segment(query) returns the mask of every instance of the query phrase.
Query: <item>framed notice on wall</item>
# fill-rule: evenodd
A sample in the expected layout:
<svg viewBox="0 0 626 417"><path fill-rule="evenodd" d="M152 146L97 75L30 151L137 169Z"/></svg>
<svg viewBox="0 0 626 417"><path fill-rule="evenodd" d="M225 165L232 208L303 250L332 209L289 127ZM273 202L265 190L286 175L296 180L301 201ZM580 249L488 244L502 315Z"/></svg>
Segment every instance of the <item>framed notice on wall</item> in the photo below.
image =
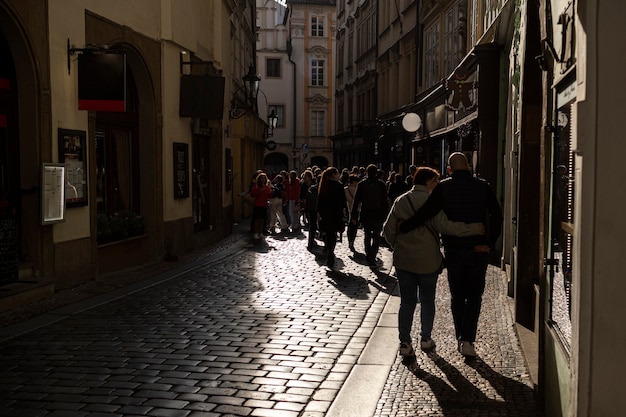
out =
<svg viewBox="0 0 626 417"><path fill-rule="evenodd" d="M174 198L176 199L189 197L189 148L187 143L173 143L173 158L174 180Z"/></svg>
<svg viewBox="0 0 626 417"><path fill-rule="evenodd" d="M65 190L66 207L73 207L84 206L88 205L87 180L86 136L86 131L62 129L58 129L59 147L59 162L64 164L66 177Z"/></svg>
<svg viewBox="0 0 626 417"><path fill-rule="evenodd" d="M42 194L41 199L41 213L43 225L65 221L65 164L44 163L42 169L41 190Z"/></svg>

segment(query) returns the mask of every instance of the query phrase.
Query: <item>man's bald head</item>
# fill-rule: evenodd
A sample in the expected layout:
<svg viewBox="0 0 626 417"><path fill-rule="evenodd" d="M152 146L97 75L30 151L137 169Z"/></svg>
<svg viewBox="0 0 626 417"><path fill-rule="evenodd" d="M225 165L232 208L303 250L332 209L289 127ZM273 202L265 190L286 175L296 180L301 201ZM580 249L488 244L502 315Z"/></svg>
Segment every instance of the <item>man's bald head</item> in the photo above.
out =
<svg viewBox="0 0 626 417"><path fill-rule="evenodd" d="M458 152L454 152L449 156L448 161L448 165L452 171L463 170L469 170L469 164L467 158L464 153Z"/></svg>

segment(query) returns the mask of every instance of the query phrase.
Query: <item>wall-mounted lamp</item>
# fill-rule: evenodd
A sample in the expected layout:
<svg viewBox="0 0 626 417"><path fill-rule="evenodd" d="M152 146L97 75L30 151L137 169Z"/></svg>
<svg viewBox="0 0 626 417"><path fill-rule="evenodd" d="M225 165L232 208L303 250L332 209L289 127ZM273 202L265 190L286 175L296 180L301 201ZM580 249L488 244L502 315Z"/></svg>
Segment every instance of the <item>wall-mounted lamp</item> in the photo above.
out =
<svg viewBox="0 0 626 417"><path fill-rule="evenodd" d="M257 98L261 77L256 73L253 65L250 65L248 73L243 78L243 86L237 89L233 95L233 98L231 102L231 107L229 114L230 119L237 119L243 116L246 112L248 110L253 108ZM245 93L245 107L240 108L237 101L237 94L241 89L242 87Z"/></svg>
<svg viewBox="0 0 626 417"><path fill-rule="evenodd" d="M272 109L271 113L268 116L268 125L266 128L266 133L265 131L264 137L266 140L272 137L273 133L277 126L278 118L278 117L275 112L275 109Z"/></svg>

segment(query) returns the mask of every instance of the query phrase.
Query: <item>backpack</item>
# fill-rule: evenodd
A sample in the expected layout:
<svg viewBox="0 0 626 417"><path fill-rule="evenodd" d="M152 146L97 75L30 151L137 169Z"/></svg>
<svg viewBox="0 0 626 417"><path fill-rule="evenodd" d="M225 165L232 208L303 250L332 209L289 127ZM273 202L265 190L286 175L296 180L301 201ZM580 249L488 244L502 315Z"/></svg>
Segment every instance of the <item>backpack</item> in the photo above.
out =
<svg viewBox="0 0 626 417"><path fill-rule="evenodd" d="M310 186L307 191L305 200L306 206L309 211L313 211L315 210L317 206L318 190L317 191L318 185L316 184L311 186Z"/></svg>

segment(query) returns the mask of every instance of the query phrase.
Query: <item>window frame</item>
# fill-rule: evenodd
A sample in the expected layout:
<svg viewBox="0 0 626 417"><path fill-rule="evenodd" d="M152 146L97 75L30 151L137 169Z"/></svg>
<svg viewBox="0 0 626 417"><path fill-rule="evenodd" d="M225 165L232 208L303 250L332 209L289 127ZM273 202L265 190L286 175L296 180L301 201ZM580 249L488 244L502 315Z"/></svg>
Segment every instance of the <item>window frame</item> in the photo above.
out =
<svg viewBox="0 0 626 417"><path fill-rule="evenodd" d="M311 112L310 122L311 120L310 128L310 132L312 137L326 137L326 110L322 109L312 109Z"/></svg>
<svg viewBox="0 0 626 417"><path fill-rule="evenodd" d="M326 85L325 74L326 59L322 59L312 58L310 66L311 71L310 74L311 78L310 81L310 85L316 87L322 87Z"/></svg>
<svg viewBox="0 0 626 417"><path fill-rule="evenodd" d="M314 15L316 16L311 16L310 25L311 23L310 29L310 33L311 37L317 38L321 38L325 36L325 20L324 16Z"/></svg>
<svg viewBox="0 0 626 417"><path fill-rule="evenodd" d="M437 19L428 26L424 31L424 72L423 76L424 82L424 87L428 88L436 84L440 81L441 77L441 22Z"/></svg>
<svg viewBox="0 0 626 417"><path fill-rule="evenodd" d="M266 57L266 75L265 73L266 78L282 78L282 59L273 57ZM274 72L270 73L270 69L277 70L277 76Z"/></svg>

